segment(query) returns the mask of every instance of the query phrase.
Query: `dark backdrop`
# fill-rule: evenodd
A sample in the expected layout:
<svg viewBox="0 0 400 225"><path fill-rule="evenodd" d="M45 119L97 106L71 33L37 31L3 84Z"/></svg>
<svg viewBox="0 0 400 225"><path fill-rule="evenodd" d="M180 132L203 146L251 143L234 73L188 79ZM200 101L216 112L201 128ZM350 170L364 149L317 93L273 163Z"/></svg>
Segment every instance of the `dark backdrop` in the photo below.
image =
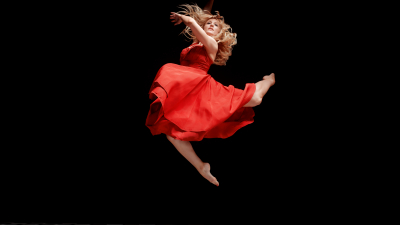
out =
<svg viewBox="0 0 400 225"><path fill-rule="evenodd" d="M216 0L212 9L213 15L217 9L237 35L237 43L225 67L212 65L208 73L225 86L232 85L243 90L247 83L255 83L272 72L276 74L276 83L265 96L261 105L254 107L255 115L253 123L240 129L232 136L226 139L205 139L200 142L191 142L196 152L202 160L211 164L211 173L218 179L220 186L216 187L203 178L163 135L152 136L145 123L151 101L148 95L149 89L159 68L167 63L179 63L180 51L191 44L180 32L184 29L183 23L175 27L169 18L170 13L179 11L178 5L192 2L180 1L151 1L128 3L82 3L47 6L51 9L36 15L34 21L25 21L27 32L33 40L27 46L33 49L32 55L34 72L20 83L30 90L18 104L25 106L16 129L27 138L18 141L15 149L28 149L21 158L18 152L13 159L23 161L28 169L15 170L16 176L9 176L13 180L40 185L22 192L25 197L37 197L36 191L41 191L48 200L71 202L77 207L89 204L113 211L114 206L123 207L118 212L134 216L159 214L180 217L169 212L175 211L174 203L196 215L192 207L198 207L216 213L223 213L222 207L234 210L240 200L240 207L250 207L256 214L266 210L255 206L261 203L267 204L280 198L303 198L301 192L313 190L326 184L320 170L314 169L326 162L327 153L319 157L319 152L313 150L316 142L308 133L316 131L303 115L311 96L304 98L304 92L311 92L299 83L307 79L307 68L316 64L315 57L320 49L310 49L310 42L324 34L308 35L314 23L309 13L304 13L307 6L281 3L272 3L221 1ZM207 1L199 0L197 4L202 8ZM307 116L317 115L321 111L312 111ZM107 214L95 214L100 217Z"/></svg>

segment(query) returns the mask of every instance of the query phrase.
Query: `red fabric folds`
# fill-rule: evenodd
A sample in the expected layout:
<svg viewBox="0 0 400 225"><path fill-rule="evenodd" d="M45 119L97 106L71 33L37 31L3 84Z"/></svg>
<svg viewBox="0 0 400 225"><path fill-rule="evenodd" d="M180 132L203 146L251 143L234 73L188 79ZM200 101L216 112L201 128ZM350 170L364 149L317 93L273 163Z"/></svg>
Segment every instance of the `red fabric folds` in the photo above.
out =
<svg viewBox="0 0 400 225"><path fill-rule="evenodd" d="M208 56L204 46L195 43L182 51L180 60L181 65L170 63L166 64L160 68L153 82L149 92L149 98L154 101L151 103L149 112L146 120L146 125L154 136L162 133L167 134L178 140L187 141L200 141L204 138L226 138L231 136L239 129L254 122L254 110L250 107L242 107L251 100L256 88L254 83L247 83L244 90L238 89L231 85L227 87L214 80L207 72L213 62Z"/></svg>

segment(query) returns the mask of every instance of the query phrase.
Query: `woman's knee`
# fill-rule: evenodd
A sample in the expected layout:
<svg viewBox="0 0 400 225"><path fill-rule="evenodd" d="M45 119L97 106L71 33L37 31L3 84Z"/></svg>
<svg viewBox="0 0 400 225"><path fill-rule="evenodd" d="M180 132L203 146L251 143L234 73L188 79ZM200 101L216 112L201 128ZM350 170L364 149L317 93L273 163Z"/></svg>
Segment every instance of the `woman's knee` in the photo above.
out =
<svg viewBox="0 0 400 225"><path fill-rule="evenodd" d="M167 139L172 142L173 141L178 141L178 140L169 135L166 134Z"/></svg>
<svg viewBox="0 0 400 225"><path fill-rule="evenodd" d="M257 106L261 104L262 100L262 98L255 94L255 96L254 94L251 100L251 104L254 106Z"/></svg>
<svg viewBox="0 0 400 225"><path fill-rule="evenodd" d="M166 134L167 139L171 141L171 139L174 139L172 137Z"/></svg>
<svg viewBox="0 0 400 225"><path fill-rule="evenodd" d="M255 99L255 103L256 105L260 105L262 102L262 98L259 98L259 97Z"/></svg>

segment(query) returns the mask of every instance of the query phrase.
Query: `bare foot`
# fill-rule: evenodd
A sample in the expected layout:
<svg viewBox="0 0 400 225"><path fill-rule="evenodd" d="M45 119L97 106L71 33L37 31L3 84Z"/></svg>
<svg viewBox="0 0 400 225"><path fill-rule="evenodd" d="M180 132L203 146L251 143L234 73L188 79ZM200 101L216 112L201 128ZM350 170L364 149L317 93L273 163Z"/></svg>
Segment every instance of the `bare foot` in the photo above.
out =
<svg viewBox="0 0 400 225"><path fill-rule="evenodd" d="M200 168L199 173L206 179L210 182L218 186L219 186L219 182L217 180L210 172L210 164L208 163L204 163L202 168Z"/></svg>
<svg viewBox="0 0 400 225"><path fill-rule="evenodd" d="M275 74L273 73L269 74L271 75L267 75L262 78L265 80L270 80L271 82L271 86L275 84Z"/></svg>

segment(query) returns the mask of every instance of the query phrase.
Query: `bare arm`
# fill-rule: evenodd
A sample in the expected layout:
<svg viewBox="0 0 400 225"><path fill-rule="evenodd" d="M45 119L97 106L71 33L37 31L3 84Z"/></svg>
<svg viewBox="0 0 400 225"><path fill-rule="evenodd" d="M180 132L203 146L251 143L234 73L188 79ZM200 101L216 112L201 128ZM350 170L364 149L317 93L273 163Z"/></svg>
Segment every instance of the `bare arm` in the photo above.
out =
<svg viewBox="0 0 400 225"><path fill-rule="evenodd" d="M189 19L191 19L189 25L188 25L198 40L204 45L206 49L209 54L216 54L218 50L218 45L215 39L206 34L206 33L203 28L198 25L196 21L192 18Z"/></svg>
<svg viewBox="0 0 400 225"><path fill-rule="evenodd" d="M183 22L186 26L190 27L191 30L198 40L205 46L206 50L208 53L213 55L217 53L218 49L218 45L214 38L213 38L206 34L202 27L200 27L194 19L188 16L178 14L174 12L171 12L170 18L175 24L173 25L177 25Z"/></svg>
<svg viewBox="0 0 400 225"><path fill-rule="evenodd" d="M207 11L211 13L211 11L214 0L209 0L206 5L203 9L203 11Z"/></svg>

